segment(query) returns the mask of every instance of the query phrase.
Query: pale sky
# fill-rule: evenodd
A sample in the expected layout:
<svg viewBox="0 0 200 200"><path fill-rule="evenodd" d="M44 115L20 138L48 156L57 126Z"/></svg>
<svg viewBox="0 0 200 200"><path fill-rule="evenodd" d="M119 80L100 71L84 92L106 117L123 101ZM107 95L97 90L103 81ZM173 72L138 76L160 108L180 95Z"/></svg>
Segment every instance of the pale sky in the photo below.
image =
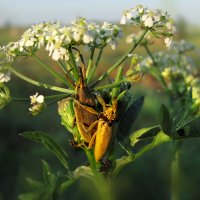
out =
<svg viewBox="0 0 200 200"><path fill-rule="evenodd" d="M119 21L121 17L122 13L124 9L128 9L138 4L143 4L141 5L147 6L153 9L159 8L170 13L170 15L176 19L180 17L184 17L184 19L190 23L200 26L200 1L196 0L33 0L35 1L27 0L0 0L0 24L1 26L9 22L12 25L25 25L36 24L34 23L50 20L56 20L60 21L64 23L68 23L77 17L85 17L88 19L100 20L115 21Z"/></svg>

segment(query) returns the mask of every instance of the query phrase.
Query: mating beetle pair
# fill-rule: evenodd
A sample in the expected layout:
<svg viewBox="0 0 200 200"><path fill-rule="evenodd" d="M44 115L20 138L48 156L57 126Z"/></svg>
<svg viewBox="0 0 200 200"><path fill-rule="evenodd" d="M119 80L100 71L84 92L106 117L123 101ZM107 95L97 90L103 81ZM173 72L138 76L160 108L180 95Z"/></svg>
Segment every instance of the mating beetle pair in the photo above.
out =
<svg viewBox="0 0 200 200"><path fill-rule="evenodd" d="M96 103L95 98L87 86L81 78L76 85L76 95L74 101L74 108L77 126L82 139L88 144L88 148L90 149L94 147L94 155L97 162L104 156L109 146L112 137L113 129L113 123L117 118L117 101L118 100L114 99L111 106L106 104L103 98L99 96L96 96L97 101L99 102L102 107L101 111L96 111Z"/></svg>

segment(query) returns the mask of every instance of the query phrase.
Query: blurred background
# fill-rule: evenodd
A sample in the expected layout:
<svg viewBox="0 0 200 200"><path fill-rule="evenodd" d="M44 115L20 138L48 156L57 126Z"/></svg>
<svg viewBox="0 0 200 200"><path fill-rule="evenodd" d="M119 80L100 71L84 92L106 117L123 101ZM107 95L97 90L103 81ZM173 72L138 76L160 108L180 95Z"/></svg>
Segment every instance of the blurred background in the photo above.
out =
<svg viewBox="0 0 200 200"><path fill-rule="evenodd" d="M71 20L77 17L85 17L92 20L99 21L107 21L119 23L123 10L133 7L138 4L142 4L151 8L159 8L168 12L176 21L178 29L176 40L184 39L195 45L196 49L189 55L193 58L196 65L200 65L200 26L199 21L200 15L199 11L200 5L200 1L192 0L171 0L167 1L161 0L122 0L103 0L99 1L85 0L84 1L78 0L73 1L61 0L26 1L8 0L0 2L0 46L4 45L11 41L16 41L20 39L20 36L30 25L48 20L58 20L65 24L69 24ZM31 130L40 130L48 133L58 141L69 153L69 158L74 168L80 164L84 164L84 158L81 152L70 148L67 140L71 137L60 124L60 119L57 113L57 104L50 105L41 115L34 117L28 114L29 101L25 102L12 102L0 112L0 200L15 200L19 194L29 191L26 181L27 176L40 180L42 179L41 166L41 158L47 160L55 171L59 169L63 170L58 161L42 146L25 140L19 136L20 132ZM139 159L133 164L126 167L121 173L118 182L116 182L116 192L119 199L170 199L170 163L172 150L170 143L157 148L149 152ZM181 199L186 200L192 200L199 199L200 177L200 141L192 141L185 142L181 156ZM140 128L154 125L158 123L157 115L161 103L166 102L166 97L162 92L156 81L150 77L146 76L144 80L134 86L135 97L142 95L146 96L143 109L135 125L135 130ZM23 59L14 64L20 71L43 82L60 85L30 59ZM20 80L13 75L12 81L7 84L11 90L11 95L15 97L27 97L38 92L46 95L53 94L29 85ZM84 179L80 181L68 189L62 199L92 199L88 192L90 188L85 184ZM127 44L121 41L116 52L108 48L105 52L97 74L102 72L116 60L128 48ZM152 46L152 50L158 51L166 48L159 43ZM55 65L49 60L47 55L43 53L40 56L45 59L48 64ZM142 48L138 48L136 53L145 56ZM130 28L125 28L126 32L130 34Z"/></svg>

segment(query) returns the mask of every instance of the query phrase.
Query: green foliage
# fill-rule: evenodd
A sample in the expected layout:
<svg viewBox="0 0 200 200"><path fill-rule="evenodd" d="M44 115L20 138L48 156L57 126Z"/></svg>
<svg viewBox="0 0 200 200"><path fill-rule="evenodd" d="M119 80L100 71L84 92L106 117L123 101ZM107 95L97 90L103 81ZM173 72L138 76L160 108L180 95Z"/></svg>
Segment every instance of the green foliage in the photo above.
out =
<svg viewBox="0 0 200 200"><path fill-rule="evenodd" d="M53 139L48 135L42 132L36 132L26 131L28 132L21 133L19 134L23 137L30 140L41 143L57 157L64 167L65 167L68 171L69 167L67 160L67 154Z"/></svg>
<svg viewBox="0 0 200 200"><path fill-rule="evenodd" d="M171 136L173 133L173 122L171 118L170 114L166 106L164 105L162 105L160 109L159 118L161 128L163 132L169 136Z"/></svg>
<svg viewBox="0 0 200 200"><path fill-rule="evenodd" d="M117 133L117 138L120 140L122 140L128 136L131 132L133 128L134 123L137 118L137 117L140 112L144 101L144 96L140 97L131 104L126 111L120 118Z"/></svg>
<svg viewBox="0 0 200 200"><path fill-rule="evenodd" d="M27 182L33 192L25 193L18 196L19 200L56 200L61 193L63 192L63 188L67 189L66 188L71 184L66 185L66 181L67 177L66 176L59 173L54 174L51 168L47 162L43 160L42 159L43 182L38 181L30 178L27 178Z"/></svg>

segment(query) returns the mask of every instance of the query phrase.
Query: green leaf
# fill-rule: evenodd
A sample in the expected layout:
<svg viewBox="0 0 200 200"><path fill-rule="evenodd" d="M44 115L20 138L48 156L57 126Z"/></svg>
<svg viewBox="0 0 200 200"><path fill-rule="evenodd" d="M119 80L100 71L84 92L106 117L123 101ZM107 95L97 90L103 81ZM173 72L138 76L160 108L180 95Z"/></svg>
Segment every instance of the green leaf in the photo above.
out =
<svg viewBox="0 0 200 200"><path fill-rule="evenodd" d="M149 144L148 144L138 151L137 154L136 153L134 159L136 159L140 157L146 152L158 146L159 145L160 145L167 142L172 141L172 139L167 135L161 131L153 138L153 141Z"/></svg>
<svg viewBox="0 0 200 200"><path fill-rule="evenodd" d="M70 179L66 181L61 184L59 189L59 193L63 193L66 189L74 183L74 180L72 179Z"/></svg>
<svg viewBox="0 0 200 200"><path fill-rule="evenodd" d="M192 98L192 89L190 89L188 93L187 98L185 102L184 106L183 106L178 110L179 111L175 113L173 118L174 124L174 129L177 130L182 128L187 125L190 120L192 121L191 116L191 108L193 103Z"/></svg>
<svg viewBox="0 0 200 200"><path fill-rule="evenodd" d="M122 140L126 137L132 132L133 126L134 123L137 117L141 110L144 100L144 96L141 96L129 106L125 113L121 116L120 117L119 123L118 125L117 136L118 140Z"/></svg>
<svg viewBox="0 0 200 200"><path fill-rule="evenodd" d="M161 128L165 134L168 134L166 135L171 136L173 131L173 122L170 116L170 114L166 106L164 105L162 105L160 109L159 115L159 119Z"/></svg>
<svg viewBox="0 0 200 200"><path fill-rule="evenodd" d="M40 182L29 177L27 177L26 179L27 183L31 186L30 187L37 190L42 188L43 187L45 186Z"/></svg>
<svg viewBox="0 0 200 200"><path fill-rule="evenodd" d="M19 134L23 137L30 140L41 143L56 156L65 168L69 170L69 166L67 160L67 153L48 135L42 132L36 132L26 131L28 132L21 133Z"/></svg>
<svg viewBox="0 0 200 200"><path fill-rule="evenodd" d="M115 177L118 175L122 168L134 160L132 158L131 156L122 156L122 157L116 160L114 166L115 166L112 173L112 176Z"/></svg>
<svg viewBox="0 0 200 200"><path fill-rule="evenodd" d="M48 163L44 160L42 160L43 175L44 180L47 186L52 187L54 185L55 177L52 173L51 169Z"/></svg>

